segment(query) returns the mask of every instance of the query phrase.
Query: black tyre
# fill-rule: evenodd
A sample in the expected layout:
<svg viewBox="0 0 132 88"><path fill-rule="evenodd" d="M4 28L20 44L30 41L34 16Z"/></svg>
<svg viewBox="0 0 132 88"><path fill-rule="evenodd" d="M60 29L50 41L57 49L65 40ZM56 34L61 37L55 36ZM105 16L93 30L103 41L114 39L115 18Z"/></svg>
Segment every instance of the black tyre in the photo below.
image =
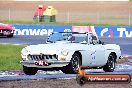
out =
<svg viewBox="0 0 132 88"><path fill-rule="evenodd" d="M11 35L6 36L9 38L11 38L13 37L13 34Z"/></svg>
<svg viewBox="0 0 132 88"><path fill-rule="evenodd" d="M23 70L26 75L35 75L37 72L38 71L37 68L29 67L23 66Z"/></svg>
<svg viewBox="0 0 132 88"><path fill-rule="evenodd" d="M107 72L113 72L115 68L115 59L116 59L114 55L115 54L110 54L108 58L108 60L106 64L103 68L104 71Z"/></svg>
<svg viewBox="0 0 132 88"><path fill-rule="evenodd" d="M62 68L62 72L68 74L74 74L78 73L78 70L81 64L81 58L78 53L74 53L72 56L71 61L68 65Z"/></svg>

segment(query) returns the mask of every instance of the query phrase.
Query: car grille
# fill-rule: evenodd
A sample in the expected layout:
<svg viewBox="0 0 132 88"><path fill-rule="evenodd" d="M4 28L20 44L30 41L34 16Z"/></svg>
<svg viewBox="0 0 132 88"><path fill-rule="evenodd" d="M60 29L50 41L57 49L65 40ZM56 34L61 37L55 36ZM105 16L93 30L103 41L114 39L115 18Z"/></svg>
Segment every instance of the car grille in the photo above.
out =
<svg viewBox="0 0 132 88"><path fill-rule="evenodd" d="M28 55L28 59L33 60L46 60L53 59L57 59L57 55Z"/></svg>
<svg viewBox="0 0 132 88"><path fill-rule="evenodd" d="M7 30L9 29L5 30L0 29L0 33L8 32L12 32L12 30Z"/></svg>

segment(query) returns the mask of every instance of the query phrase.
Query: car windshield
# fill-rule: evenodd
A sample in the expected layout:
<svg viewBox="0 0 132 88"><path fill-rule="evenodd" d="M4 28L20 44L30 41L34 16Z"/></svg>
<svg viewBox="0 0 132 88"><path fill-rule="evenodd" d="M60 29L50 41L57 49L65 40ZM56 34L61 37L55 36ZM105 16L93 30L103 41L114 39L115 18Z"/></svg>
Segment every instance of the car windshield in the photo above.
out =
<svg viewBox="0 0 132 88"><path fill-rule="evenodd" d="M51 43L58 41L70 41L75 43L86 42L87 42L87 34L85 33L73 33L75 32L71 33L73 32L67 33L68 32L63 32L61 33L54 33L49 36L47 42L53 42Z"/></svg>

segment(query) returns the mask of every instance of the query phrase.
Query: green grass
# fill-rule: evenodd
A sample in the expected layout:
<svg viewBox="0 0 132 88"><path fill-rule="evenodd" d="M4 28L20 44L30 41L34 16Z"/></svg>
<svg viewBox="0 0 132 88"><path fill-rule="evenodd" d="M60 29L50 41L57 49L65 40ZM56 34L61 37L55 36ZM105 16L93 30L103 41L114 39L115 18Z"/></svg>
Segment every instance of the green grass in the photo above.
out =
<svg viewBox="0 0 132 88"><path fill-rule="evenodd" d="M19 45L20 46L16 45L4 45L0 44L0 70L4 70L2 71L9 70L21 70L22 69L22 65L20 64L21 56L20 57L21 53L21 49L25 46Z"/></svg>
<svg viewBox="0 0 132 88"><path fill-rule="evenodd" d="M103 24L95 23L86 23L88 22L82 23L73 23L59 22L40 22L26 21L21 21L9 20L11 21L7 20L0 20L0 23L15 24L34 24L38 25L36 24L50 25L58 25L71 26L128 26L130 25L122 24L113 24L107 23ZM132 26L132 25L131 24L131 26Z"/></svg>

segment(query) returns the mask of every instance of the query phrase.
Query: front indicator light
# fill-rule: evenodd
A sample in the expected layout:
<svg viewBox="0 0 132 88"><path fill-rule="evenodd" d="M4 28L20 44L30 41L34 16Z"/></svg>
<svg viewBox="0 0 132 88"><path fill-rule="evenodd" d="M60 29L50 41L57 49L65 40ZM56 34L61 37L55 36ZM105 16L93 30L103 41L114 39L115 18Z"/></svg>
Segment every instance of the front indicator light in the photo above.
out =
<svg viewBox="0 0 132 88"><path fill-rule="evenodd" d="M60 58L61 61L65 61L67 59L65 58Z"/></svg>

